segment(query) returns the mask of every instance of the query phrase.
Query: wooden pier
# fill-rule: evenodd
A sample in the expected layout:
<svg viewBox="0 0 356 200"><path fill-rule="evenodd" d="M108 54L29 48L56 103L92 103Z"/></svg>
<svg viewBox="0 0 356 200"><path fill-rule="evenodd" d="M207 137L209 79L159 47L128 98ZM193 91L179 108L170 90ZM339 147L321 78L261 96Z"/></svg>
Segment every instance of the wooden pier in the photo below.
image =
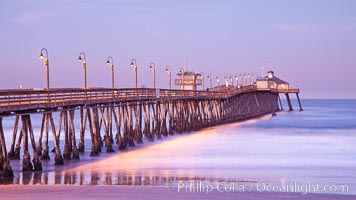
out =
<svg viewBox="0 0 356 200"><path fill-rule="evenodd" d="M278 90L274 89L258 89L253 85L240 88L236 87L229 87L223 90L215 91L192 91L156 89L109 89L105 88L91 89L68 88L64 89L36 90L23 89L9 90L0 90L0 168L3 177L10 177L14 175L9 160L14 159L20 159L22 154L22 161L23 171L42 171L42 161L50 159L49 139L54 141L55 165L63 165L65 160L80 159L79 152L84 152L85 145L90 145L91 149L90 156L98 156L103 149L107 152L113 152L120 149L125 149L136 144L163 138L176 133L189 132L216 125L244 120L279 111L283 107L279 107L279 93L285 93L290 111L293 110L289 94L294 93L297 97L301 111L302 109L299 97L299 89ZM5 141L5 134L11 134L4 132L2 119L14 115L14 124L11 141ZM33 114L42 115L39 137L35 138L31 117ZM85 144L85 134L90 134L91 144ZM54 120L53 112L59 112L58 122ZM75 122L75 114L79 114L79 122ZM5 142L12 142L8 150ZM114 143L118 143L118 149L113 148ZM79 133L76 133L76 128L79 124Z"/></svg>

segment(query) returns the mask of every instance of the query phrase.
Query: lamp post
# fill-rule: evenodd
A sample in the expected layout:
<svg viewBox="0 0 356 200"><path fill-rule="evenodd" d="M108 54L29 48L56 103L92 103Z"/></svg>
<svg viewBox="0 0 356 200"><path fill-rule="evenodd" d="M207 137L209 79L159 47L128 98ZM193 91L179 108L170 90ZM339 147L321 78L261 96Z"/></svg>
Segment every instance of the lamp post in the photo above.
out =
<svg viewBox="0 0 356 200"><path fill-rule="evenodd" d="M165 72L166 71L168 75L168 80L169 82L168 83L170 91L171 89L171 70L170 66L166 66Z"/></svg>
<svg viewBox="0 0 356 200"><path fill-rule="evenodd" d="M250 78L250 85L253 85L253 77L254 77L251 73Z"/></svg>
<svg viewBox="0 0 356 200"><path fill-rule="evenodd" d="M184 69L182 68L180 68L181 77L182 85L182 89L185 90L184 76Z"/></svg>
<svg viewBox="0 0 356 200"><path fill-rule="evenodd" d="M212 79L211 74L208 74L207 78L209 79L210 84L210 88L212 88Z"/></svg>
<svg viewBox="0 0 356 200"><path fill-rule="evenodd" d="M129 64L133 67L135 74L135 88L137 89L138 88L137 75L137 63L136 59L132 59L131 64Z"/></svg>
<svg viewBox="0 0 356 200"><path fill-rule="evenodd" d="M238 83L238 77L239 76L235 75L236 83L237 88L239 86Z"/></svg>
<svg viewBox="0 0 356 200"><path fill-rule="evenodd" d="M195 74L194 73L192 78L194 79L192 79L193 89L194 90L196 91L197 90L196 79L198 76Z"/></svg>
<svg viewBox="0 0 356 200"><path fill-rule="evenodd" d="M202 72L200 73L202 77L202 88L203 92L205 89L205 85L204 81L205 83L204 73Z"/></svg>
<svg viewBox="0 0 356 200"><path fill-rule="evenodd" d="M107 59L106 64L108 64L110 67L112 74L112 87L113 91L115 89L114 74L114 68L113 59L110 55Z"/></svg>
<svg viewBox="0 0 356 200"><path fill-rule="evenodd" d="M246 82L245 86L247 86L247 76L248 75L244 74L244 78Z"/></svg>
<svg viewBox="0 0 356 200"><path fill-rule="evenodd" d="M218 85L218 91L220 88L219 89L220 84L220 81L218 76L216 76L216 78Z"/></svg>
<svg viewBox="0 0 356 200"><path fill-rule="evenodd" d="M237 78L241 81L240 82L239 86L242 87L243 85L243 79L242 74L239 74L238 77L240 78Z"/></svg>
<svg viewBox="0 0 356 200"><path fill-rule="evenodd" d="M79 54L78 61L81 61L82 63L82 64L84 71L84 88L86 91L87 87L87 80L86 65L86 56L84 52L82 52Z"/></svg>
<svg viewBox="0 0 356 200"><path fill-rule="evenodd" d="M153 81L154 89L156 89L156 70L155 65L152 61L152 63L150 63L149 69L152 70L153 76Z"/></svg>
<svg viewBox="0 0 356 200"><path fill-rule="evenodd" d="M48 91L50 87L49 78L49 65L48 56L48 52L46 48L42 48L40 54L39 58L42 59L44 59L44 62L46 70L46 85L47 91ZM43 52L45 52L45 57L43 53Z"/></svg>
<svg viewBox="0 0 356 200"><path fill-rule="evenodd" d="M233 76L231 74L230 77L231 85L234 86L233 80Z"/></svg>
<svg viewBox="0 0 356 200"><path fill-rule="evenodd" d="M229 85L228 80L229 82L229 77L225 75L224 78L225 82L225 86L228 87Z"/></svg>

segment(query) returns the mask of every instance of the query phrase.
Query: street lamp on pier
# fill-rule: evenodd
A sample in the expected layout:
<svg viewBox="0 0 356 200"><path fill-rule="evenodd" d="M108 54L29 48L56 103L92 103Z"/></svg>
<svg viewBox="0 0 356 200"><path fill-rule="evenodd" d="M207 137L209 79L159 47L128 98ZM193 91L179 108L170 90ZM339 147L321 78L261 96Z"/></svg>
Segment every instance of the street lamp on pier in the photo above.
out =
<svg viewBox="0 0 356 200"><path fill-rule="evenodd" d="M207 78L209 79L210 84L210 88L212 88L212 79L211 74L208 74Z"/></svg>
<svg viewBox="0 0 356 200"><path fill-rule="evenodd" d="M182 89L185 90L184 76L184 69L182 68L180 68L181 78L182 85Z"/></svg>
<svg viewBox="0 0 356 200"><path fill-rule="evenodd" d="M202 77L202 89L204 92L205 88L205 82L204 84L205 80L204 73L202 72L200 73Z"/></svg>
<svg viewBox="0 0 356 200"><path fill-rule="evenodd" d="M248 75L244 74L244 78L246 82L245 86L247 86L248 85L247 80L247 76Z"/></svg>
<svg viewBox="0 0 356 200"><path fill-rule="evenodd" d="M46 72L46 87L47 91L48 91L50 87L49 78L49 67L48 52L46 48L42 48L40 54L39 58L42 59L44 59L44 61ZM43 53L43 52L45 52L45 57Z"/></svg>
<svg viewBox="0 0 356 200"><path fill-rule="evenodd" d="M138 84L137 79L138 81L137 76L137 69L138 71L137 67L137 63L136 59L132 59L131 64L129 64L133 67L135 74L135 88L137 89L138 88Z"/></svg>
<svg viewBox="0 0 356 200"><path fill-rule="evenodd" d="M168 81L169 89L170 91L171 89L171 70L170 66L166 66L165 72L166 71L168 75L168 79L169 83Z"/></svg>
<svg viewBox="0 0 356 200"><path fill-rule="evenodd" d="M231 85L234 86L233 80L233 76L231 74L230 77Z"/></svg>
<svg viewBox="0 0 356 200"><path fill-rule="evenodd" d="M107 59L106 64L108 64L110 67L112 74L112 87L113 91L115 89L114 74L114 68L113 59L110 55Z"/></svg>
<svg viewBox="0 0 356 200"><path fill-rule="evenodd" d="M155 65L152 61L152 63L150 63L149 69L152 70L153 76L153 81L154 89L156 89L156 70Z"/></svg>
<svg viewBox="0 0 356 200"><path fill-rule="evenodd" d="M239 86L238 81L239 77L236 75L235 74L236 84L237 88Z"/></svg>
<svg viewBox="0 0 356 200"><path fill-rule="evenodd" d="M219 91L220 81L220 80L218 76L216 76L216 80L218 84L218 89Z"/></svg>
<svg viewBox="0 0 356 200"><path fill-rule="evenodd" d="M229 85L229 78L226 74L224 77L225 82L225 86L228 87Z"/></svg>
<svg viewBox="0 0 356 200"><path fill-rule="evenodd" d="M79 54L78 61L81 61L82 63L82 64L84 71L84 88L86 91L87 87L87 79L86 64L86 56L84 52L82 52Z"/></svg>

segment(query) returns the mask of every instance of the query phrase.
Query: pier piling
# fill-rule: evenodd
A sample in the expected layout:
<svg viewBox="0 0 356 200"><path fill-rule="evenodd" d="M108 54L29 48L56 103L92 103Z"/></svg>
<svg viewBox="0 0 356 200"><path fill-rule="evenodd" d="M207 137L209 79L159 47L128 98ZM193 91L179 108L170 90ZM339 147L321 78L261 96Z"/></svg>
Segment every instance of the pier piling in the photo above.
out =
<svg viewBox="0 0 356 200"><path fill-rule="evenodd" d="M300 111L304 111L303 110L299 96L299 93L296 93L297 98L300 110Z"/></svg>

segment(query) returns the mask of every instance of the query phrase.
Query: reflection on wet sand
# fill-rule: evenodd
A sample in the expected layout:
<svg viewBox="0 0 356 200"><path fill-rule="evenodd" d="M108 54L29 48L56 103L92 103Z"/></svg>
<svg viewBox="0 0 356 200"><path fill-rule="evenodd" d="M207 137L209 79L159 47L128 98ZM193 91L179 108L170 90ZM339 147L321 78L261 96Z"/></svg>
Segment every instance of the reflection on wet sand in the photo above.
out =
<svg viewBox="0 0 356 200"><path fill-rule="evenodd" d="M12 178L0 179L0 184L30 185L115 185L138 186L171 186L175 185L180 181L197 181L197 180L210 183L217 182L227 182L238 181L236 180L226 180L215 178L187 177L165 176L161 176L139 175L123 173L115 173L107 172L103 173L87 172L78 172L64 171L66 172L61 172L53 173L55 172L37 173L24 173L20 176Z"/></svg>

